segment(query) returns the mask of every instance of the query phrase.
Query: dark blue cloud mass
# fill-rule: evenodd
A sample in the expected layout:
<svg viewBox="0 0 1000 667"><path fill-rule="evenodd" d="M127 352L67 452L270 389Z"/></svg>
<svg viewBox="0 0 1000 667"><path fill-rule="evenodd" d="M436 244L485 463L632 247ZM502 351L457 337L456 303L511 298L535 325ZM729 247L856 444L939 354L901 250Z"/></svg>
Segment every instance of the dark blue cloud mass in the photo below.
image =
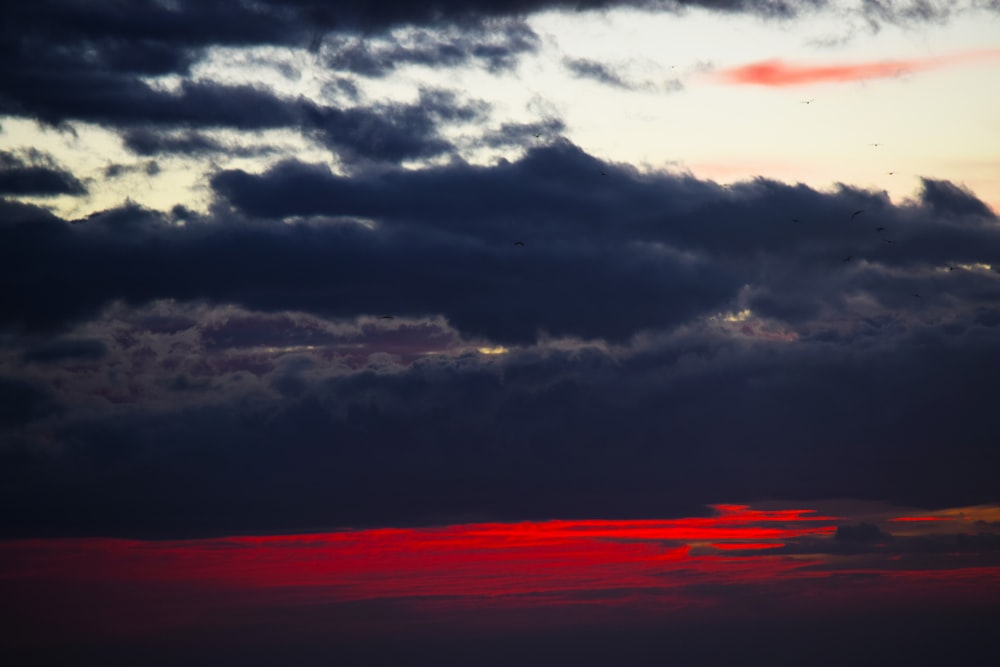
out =
<svg viewBox="0 0 1000 667"><path fill-rule="evenodd" d="M0 439L5 461L2 502L29 510L4 517L4 534L105 533L170 535L493 518L681 515L722 499L858 497L936 506L996 501L996 380L983 362L1000 352L1000 278L991 263L1000 251L1000 228L993 213L959 185L926 179L919 198L897 205L878 193L842 186L830 193L761 179L730 185L603 162L564 140L554 140L519 159L482 167L458 162L422 169L364 169L345 177L319 165L286 160L259 174L220 170L210 181L217 200L209 213L154 211L131 205L70 222L30 205L6 202L0 210L0 360L11 402Z"/></svg>
<svg viewBox="0 0 1000 667"><path fill-rule="evenodd" d="M417 88L411 101L369 101L362 86L403 66L511 71L542 43L525 18L541 10L597 11L623 3L514 0L411 2L48 2L6 5L0 28L0 115L74 129L86 122L114 132L141 162L103 166L106 180L196 156L269 156L278 149L243 142L280 129L327 151L327 163L305 154L253 168L216 168L200 185L208 205L155 210L129 203L75 219L16 198L97 193L100 188L35 149L0 153L0 267L0 504L0 535L193 535L508 518L689 515L722 501L851 497L930 506L997 502L996 376L988 361L1000 357L1000 227L994 212L961 184L926 178L910 202L845 184L828 191L760 178L725 186L687 174L644 170L603 160L562 138L561 118L493 122L488 104L443 89ZM208 77L199 70L219 49L280 46L329 68L331 103ZM706 1L625 3L661 12L698 8L784 19L827 7L825 2ZM877 23L942 19L951 11L945 4L878 2L857 10ZM572 58L564 62L574 73L613 85L632 85L607 64ZM862 553L881 537L863 526L842 528L838 553ZM471 165L459 149L517 147L516 158Z"/></svg>

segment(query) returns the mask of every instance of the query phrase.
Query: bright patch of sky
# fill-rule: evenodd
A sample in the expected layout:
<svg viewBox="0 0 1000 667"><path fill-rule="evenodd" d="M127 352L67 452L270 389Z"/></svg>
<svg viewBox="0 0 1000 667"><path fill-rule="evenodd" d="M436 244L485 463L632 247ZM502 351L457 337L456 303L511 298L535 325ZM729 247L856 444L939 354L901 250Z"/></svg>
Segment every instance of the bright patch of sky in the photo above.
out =
<svg viewBox="0 0 1000 667"><path fill-rule="evenodd" d="M895 202L914 195L920 175L963 183L1000 212L1000 86L995 85L1000 59L986 57L888 78L782 87L738 85L721 81L713 72L776 58L796 66L848 65L944 56L1000 47L995 15L970 11L941 21L874 27L848 11L821 11L785 21L693 10L677 14L619 10L599 13L546 12L526 19L541 40L538 52L524 54L514 71L491 71L481 63L455 69L403 65L381 78L353 78L360 94L354 101L335 84L348 73L327 70L321 55L302 48L211 49L192 72L192 78L266 87L285 97L344 107L390 102L415 103L421 89L453 90L459 102L485 101L491 108L484 127L474 121L441 128L442 135L455 143L463 159L481 163L518 158L521 148L484 148L476 138L504 123L529 123L555 117L566 123L565 136L599 158L654 169L674 169L727 183L762 176L828 189L839 182L888 192ZM5 118L0 136L0 150L31 146L48 151L69 170L87 179L90 196L33 198L61 214L76 216L120 204L124 199L162 210L177 204L203 210L211 201L206 178L215 169L241 168L258 172L283 157L338 166L333 153L290 130L251 133L205 132L230 146L271 147L271 151L158 158L156 174L142 167L150 159L130 154L116 135L98 127L74 123L75 132L43 129L28 121ZM619 86L575 76L566 63L575 60L597 62L627 85ZM111 163L132 167L112 179L104 174ZM393 39L405 44L410 28L395 30ZM159 84L169 88L180 81L163 80Z"/></svg>

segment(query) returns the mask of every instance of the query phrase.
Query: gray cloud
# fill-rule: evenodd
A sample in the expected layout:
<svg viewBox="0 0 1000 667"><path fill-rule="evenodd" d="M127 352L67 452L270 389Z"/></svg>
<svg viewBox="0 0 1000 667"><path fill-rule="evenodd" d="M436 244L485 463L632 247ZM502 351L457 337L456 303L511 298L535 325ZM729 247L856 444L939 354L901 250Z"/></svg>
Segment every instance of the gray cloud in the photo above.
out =
<svg viewBox="0 0 1000 667"><path fill-rule="evenodd" d="M624 88L633 88L633 86L607 66L597 61L581 58L566 58L563 63L575 77L582 78L592 79L601 83L615 87Z"/></svg>
<svg viewBox="0 0 1000 667"><path fill-rule="evenodd" d="M494 21L443 30L419 29L406 35L407 44L400 43L397 37L378 41L369 36L335 35L323 42L323 61L331 68L369 77L382 77L403 65L420 65L430 67L456 67L478 62L491 71L510 70L521 55L537 50L539 42L537 35L522 21L499 21Z"/></svg>

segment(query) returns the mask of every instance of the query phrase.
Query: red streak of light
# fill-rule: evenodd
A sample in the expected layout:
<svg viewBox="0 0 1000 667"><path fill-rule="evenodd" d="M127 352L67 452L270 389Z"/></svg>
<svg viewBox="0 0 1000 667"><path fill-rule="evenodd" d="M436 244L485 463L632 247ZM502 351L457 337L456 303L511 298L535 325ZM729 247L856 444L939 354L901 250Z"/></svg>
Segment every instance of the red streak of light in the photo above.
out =
<svg viewBox="0 0 1000 667"><path fill-rule="evenodd" d="M1000 49L986 49L944 56L841 65L800 65L790 64L778 59L749 64L714 72L713 77L728 83L759 85L774 87L794 86L830 82L845 82L888 77L946 66L1000 57Z"/></svg>
<svg viewBox="0 0 1000 667"><path fill-rule="evenodd" d="M732 542L730 543L716 543L710 544L713 548L726 551L729 550L761 550L781 547L785 546L784 543L744 543Z"/></svg>
<svg viewBox="0 0 1000 667"><path fill-rule="evenodd" d="M0 597L19 609L21 630L43 633L45 628L81 629L104 635L161 631L207 618L226 618L244 609L320 608L361 603L421 609L430 615L490 609L595 609L669 613L726 607L726 591L781 585L791 599L816 600L810 589L831 580L825 555L793 556L766 552L798 537L828 538L834 535L836 517L818 516L807 510L758 511L742 506L719 505L716 516L668 520L614 521L605 520L467 524L434 528L353 530L316 534L161 541L106 539L17 540L0 543ZM997 567L960 575L951 564L943 573L922 580L882 569L839 571L861 573L879 584L859 584L892 596L897 588L946 590L955 576L990 584L981 590L962 583L962 595L972 596L999 589ZM748 551L741 555L691 552L692 543L706 543L723 552Z"/></svg>

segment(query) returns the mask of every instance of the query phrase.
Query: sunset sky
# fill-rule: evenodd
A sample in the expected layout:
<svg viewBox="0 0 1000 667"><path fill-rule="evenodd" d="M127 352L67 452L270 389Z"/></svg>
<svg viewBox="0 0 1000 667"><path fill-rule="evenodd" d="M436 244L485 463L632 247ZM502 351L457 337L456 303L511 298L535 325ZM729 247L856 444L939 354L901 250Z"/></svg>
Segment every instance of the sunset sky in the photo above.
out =
<svg viewBox="0 0 1000 667"><path fill-rule="evenodd" d="M54 0L5 4L0 29L0 521L0 646L59 664L81 657L147 662L153 648L163 664L216 664L228 656L262 664L400 664L488 664L551 664L568 649L578 664L662 664L671 646L686 664L802 664L943 659L955 645L977 658L1000 611L1000 219L1000 4L994 0L543 1L535 0L277 2Z"/></svg>

